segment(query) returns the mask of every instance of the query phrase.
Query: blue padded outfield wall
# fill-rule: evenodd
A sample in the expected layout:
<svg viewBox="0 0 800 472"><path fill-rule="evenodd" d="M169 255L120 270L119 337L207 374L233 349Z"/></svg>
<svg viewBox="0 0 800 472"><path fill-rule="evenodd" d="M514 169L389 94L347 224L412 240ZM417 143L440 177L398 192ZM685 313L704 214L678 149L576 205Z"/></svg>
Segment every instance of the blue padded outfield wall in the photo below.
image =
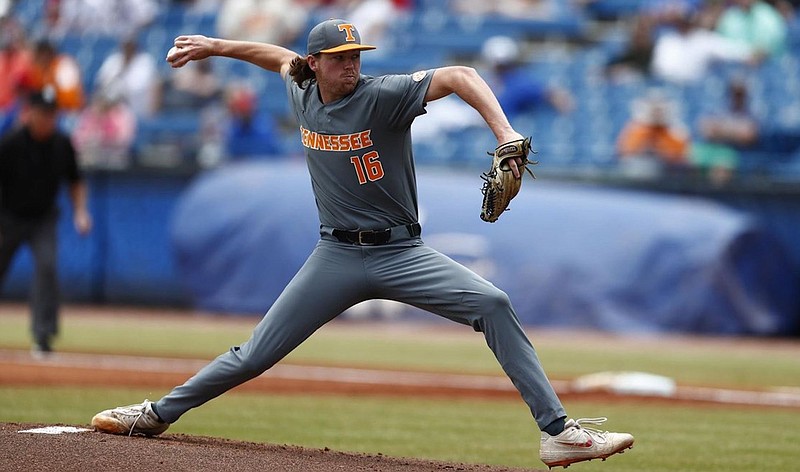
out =
<svg viewBox="0 0 800 472"><path fill-rule="evenodd" d="M86 237L79 237L72 227L71 210L67 198L62 195L61 204L62 212L59 224L59 269L63 297L66 302L102 302L160 305L187 305L190 299L175 269L172 249L169 240L169 228L174 207L190 181L189 177L145 175L99 174L88 175L90 193L89 206L95 223L92 233ZM32 257L25 246L16 256L5 282L3 293L6 298L26 297L32 274Z"/></svg>
<svg viewBox="0 0 800 472"><path fill-rule="evenodd" d="M497 224L488 224L478 219L481 182L477 175L453 175L427 169L420 171L419 189L424 241L478 271L508 293L525 325L589 328L619 332L672 332L777 334L796 331L798 308L798 277L788 249L749 214L701 198L658 195L639 191L605 189L541 181L528 183ZM302 163L285 164L243 164L222 169L198 179L177 205L172 230L178 270L200 308L217 311L264 313L303 262L318 239L318 223L308 175ZM422 314L408 308L409 317Z"/></svg>
<svg viewBox="0 0 800 472"><path fill-rule="evenodd" d="M613 332L670 332L771 335L797 335L800 315L800 198L781 196L691 196L530 179L499 222L492 225L479 220L481 182L477 172L456 173L427 168L419 170L419 189L424 241L480 273L508 293L525 325L605 330ZM263 314L300 266L318 240L318 222L306 167L299 161L235 163L190 177L107 174L90 176L92 210L97 226L89 238L79 238L70 227L68 204L62 214L60 267L65 301L188 306L221 313ZM17 257L4 289L5 297L25 297L31 270L30 256L26 251ZM415 309L375 306L396 316L438 318Z"/></svg>

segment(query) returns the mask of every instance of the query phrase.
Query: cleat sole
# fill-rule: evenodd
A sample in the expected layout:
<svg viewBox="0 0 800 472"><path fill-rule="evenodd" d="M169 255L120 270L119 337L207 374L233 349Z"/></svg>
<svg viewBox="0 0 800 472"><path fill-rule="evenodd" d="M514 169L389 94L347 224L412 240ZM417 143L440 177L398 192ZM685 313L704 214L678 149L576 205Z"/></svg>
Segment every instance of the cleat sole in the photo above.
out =
<svg viewBox="0 0 800 472"><path fill-rule="evenodd" d="M555 467L563 467L564 469L568 468L572 464L582 462L591 461L595 459L601 459L601 461L606 461L607 458L615 454L622 453L626 450L633 448L633 444L627 446L603 456L592 457L588 458L578 458L574 460L567 460L553 463L549 464L545 463L551 471Z"/></svg>

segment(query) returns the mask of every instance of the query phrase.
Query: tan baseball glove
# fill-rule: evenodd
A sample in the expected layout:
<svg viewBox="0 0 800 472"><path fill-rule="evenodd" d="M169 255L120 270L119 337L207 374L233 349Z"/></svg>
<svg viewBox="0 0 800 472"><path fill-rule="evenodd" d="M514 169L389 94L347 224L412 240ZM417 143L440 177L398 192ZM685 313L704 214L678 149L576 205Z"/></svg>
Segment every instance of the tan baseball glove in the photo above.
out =
<svg viewBox="0 0 800 472"><path fill-rule="evenodd" d="M489 222L495 222L503 212L507 210L510 202L518 193L521 187L523 169L529 173L535 180L536 177L528 166L537 165L538 161L528 161L528 156L531 151L531 137L508 142L497 147L493 153L487 153L493 156L492 164L489 171L480 175L484 182L482 189L483 197L482 209L480 216L482 220ZM515 178L507 162L508 158L521 158L522 163L519 167L520 173L520 178Z"/></svg>

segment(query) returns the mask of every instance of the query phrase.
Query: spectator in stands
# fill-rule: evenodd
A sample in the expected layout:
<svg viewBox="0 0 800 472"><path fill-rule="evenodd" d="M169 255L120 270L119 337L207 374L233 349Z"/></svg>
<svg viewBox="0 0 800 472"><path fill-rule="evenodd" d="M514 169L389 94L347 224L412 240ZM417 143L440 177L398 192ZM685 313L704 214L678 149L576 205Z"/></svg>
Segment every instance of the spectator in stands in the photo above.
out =
<svg viewBox="0 0 800 472"><path fill-rule="evenodd" d="M564 2L557 0L496 0L492 1L480 0L451 0L449 4L454 13L459 14L475 16L497 15L517 19L555 20L565 17L565 4L570 2Z"/></svg>
<svg viewBox="0 0 800 472"><path fill-rule="evenodd" d="M678 118L675 102L667 97L662 91L655 89L648 92L646 96L633 101L631 118L622 129L617 140L617 149L623 171L629 175L640 177L653 177L664 171L685 171L688 167L688 155L690 140L688 129Z"/></svg>
<svg viewBox="0 0 800 472"><path fill-rule="evenodd" d="M495 36L488 39L483 45L481 52L481 60L488 68L485 78L495 93L503 109L507 115L512 120L519 115L549 108L561 113L570 113L574 108L574 99L571 93L567 88L554 84L547 84L542 81L531 72L531 68L524 63L518 43L510 37L504 36Z"/></svg>
<svg viewBox="0 0 800 472"><path fill-rule="evenodd" d="M120 41L119 49L105 59L98 70L94 90L107 94L118 96L125 100L139 119L151 117L156 104L157 70L155 59L150 53L140 50L137 41L133 36Z"/></svg>
<svg viewBox="0 0 800 472"><path fill-rule="evenodd" d="M209 59L194 61L168 75L158 83L156 98L156 110L164 116L170 116L185 120L188 113L199 118L196 134L192 133L192 142L197 151L189 151L203 168L217 166L225 157L225 128L228 118L224 102L224 90L222 82L213 67L213 62Z"/></svg>
<svg viewBox="0 0 800 472"><path fill-rule="evenodd" d="M226 102L228 117L225 133L225 150L228 158L233 159L258 158L281 155L282 149L278 134L278 126L275 120L267 113L258 109L256 92L249 86L241 83L234 83L226 89Z"/></svg>
<svg viewBox="0 0 800 472"><path fill-rule="evenodd" d="M15 124L20 105L20 97L24 90L26 77L30 75L32 66L32 55L27 43L24 30L18 22L11 16L0 18L0 135L4 134Z"/></svg>
<svg viewBox="0 0 800 472"><path fill-rule="evenodd" d="M651 15L639 14L631 20L632 28L625 48L619 53L611 57L606 63L604 72L606 77L613 82L620 82L637 81L648 78L650 74L650 67L652 62L654 46L654 19Z"/></svg>
<svg viewBox="0 0 800 472"><path fill-rule="evenodd" d="M210 59L192 62L168 75L166 79L160 82L157 93L156 104L156 110L169 112L178 111L186 111L199 112L209 106L217 105L221 100L223 89L221 81L213 69L213 65Z"/></svg>
<svg viewBox="0 0 800 472"><path fill-rule="evenodd" d="M223 0L217 18L217 31L223 37L230 39L265 42L286 45L292 44L304 30L311 7L315 6L318 2L310 0Z"/></svg>
<svg viewBox="0 0 800 472"><path fill-rule="evenodd" d="M435 146L445 144L451 134L459 134L471 131L480 132L482 120L481 116L471 107L458 98L450 96L426 104L426 113L415 120L412 125L412 130L415 143ZM431 159L435 156L427 156Z"/></svg>
<svg viewBox="0 0 800 472"><path fill-rule="evenodd" d="M137 123L136 117L127 104L115 91L108 89L101 89L95 93L90 104L79 114L73 134L73 143L78 153L79 161L83 167L110 169L123 169L129 167Z"/></svg>
<svg viewBox="0 0 800 472"><path fill-rule="evenodd" d="M747 85L740 79L732 79L728 85L728 108L722 112L699 117L697 127L700 139L692 145L691 160L694 166L699 168L706 172L712 183L719 185L728 182L732 177L739 162L741 152L753 147L758 143L760 127L759 122L749 110Z"/></svg>
<svg viewBox="0 0 800 472"><path fill-rule="evenodd" d="M59 52L53 43L48 40L44 39L37 42L34 49L33 65L26 80L26 89L39 91L48 86L54 87L60 111L74 114L84 106L84 94L81 71L77 62L71 55Z"/></svg>
<svg viewBox="0 0 800 472"><path fill-rule="evenodd" d="M716 29L722 36L745 44L757 51L765 56L775 56L785 51L787 41L788 29L786 18L774 7L766 2L758 0L732 0L718 20Z"/></svg>
<svg viewBox="0 0 800 472"><path fill-rule="evenodd" d="M505 113L512 122L522 115L548 110L560 113L570 113L574 108L574 98L568 89L555 85L546 84L533 74L523 61L520 49L516 41L506 36L495 36L486 40L482 47L480 61L484 69L481 74L492 89ZM460 133L482 126L483 120L477 112L462 101L453 97L446 97L426 105L426 114L415 121L413 127L416 143L432 143L441 142L442 136L451 133Z"/></svg>
<svg viewBox="0 0 800 472"><path fill-rule="evenodd" d="M24 30L13 17L0 18L0 113L5 113L16 105L18 97L23 90L25 78L29 75L32 65L32 56L27 44Z"/></svg>
<svg viewBox="0 0 800 472"><path fill-rule="evenodd" d="M45 355L52 351L52 341L58 330L59 295L57 267L57 230L58 216L57 199L62 181L68 184L74 228L83 236L91 230L92 220L87 208L87 189L76 162L75 153L68 136L58 130L58 104L55 88L48 86L31 95L21 115L22 126L5 135L0 142L0 241L0 285L19 247L26 243L29 247L34 258L34 280L30 291L34 355Z"/></svg>
<svg viewBox="0 0 800 472"><path fill-rule="evenodd" d="M760 62L763 56L749 45L726 38L718 33L711 31L699 24L698 11L688 8L674 8L664 15L662 21L669 28L657 36L653 53L652 71L654 76L669 82L681 84L696 83L708 75L709 69L714 62L736 62L754 65Z"/></svg>
<svg viewBox="0 0 800 472"><path fill-rule="evenodd" d="M151 23L155 18L160 8L158 0L60 0L47 2L56 5L54 23L50 34L52 38L61 38L68 35L75 35L79 36L94 35L113 37L128 37Z"/></svg>

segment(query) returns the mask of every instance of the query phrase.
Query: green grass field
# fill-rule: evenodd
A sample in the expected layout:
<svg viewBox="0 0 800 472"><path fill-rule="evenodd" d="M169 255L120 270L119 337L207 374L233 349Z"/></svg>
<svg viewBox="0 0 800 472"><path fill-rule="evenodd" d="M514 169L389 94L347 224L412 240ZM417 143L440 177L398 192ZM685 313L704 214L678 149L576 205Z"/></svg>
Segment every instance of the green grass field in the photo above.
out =
<svg viewBox="0 0 800 472"><path fill-rule="evenodd" d="M187 414L169 431L245 440L454 461L543 468L538 459L538 433L522 401L391 397L276 395L242 393L233 391ZM649 471L709 471L796 470L800 459L800 430L794 425L800 421L800 410L791 409L720 406L709 407L631 402L593 403L569 400L565 405L571 416L609 416L608 429L633 432L637 439L634 449L603 463L576 464L568 470ZM602 370L637 370L672 376L681 384L752 388L771 387L800 388L800 343L785 341L766 343L718 339L704 341L666 338L633 339L609 336L571 337L565 333L530 332L550 377L565 378ZM499 369L480 336L470 330L438 332L425 326L364 329L360 324L336 323L322 329L291 355L287 362L423 369L432 371L498 373ZM77 316L68 311L62 319L62 334L56 346L59 350L82 352L124 352L209 358L247 338L256 319L210 320L205 317L174 318ZM41 389L0 385L0 421L85 424L99 409L161 397L166 391L60 388ZM28 348L26 310L0 307L0 348Z"/></svg>

